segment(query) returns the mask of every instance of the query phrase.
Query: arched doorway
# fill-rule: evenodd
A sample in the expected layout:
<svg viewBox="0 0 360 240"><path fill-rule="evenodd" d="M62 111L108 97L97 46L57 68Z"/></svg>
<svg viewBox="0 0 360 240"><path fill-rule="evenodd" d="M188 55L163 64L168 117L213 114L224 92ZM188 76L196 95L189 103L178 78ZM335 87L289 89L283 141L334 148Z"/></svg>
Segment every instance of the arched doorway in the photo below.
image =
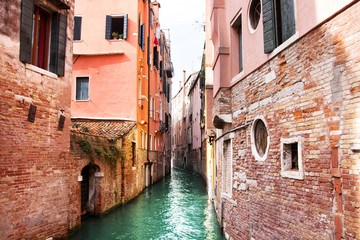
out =
<svg viewBox="0 0 360 240"><path fill-rule="evenodd" d="M95 204L100 201L99 200L100 183L99 179L96 175L97 172L100 172L100 167L94 164L90 164L86 166L82 170L81 174L83 179L82 178L81 187L81 214L82 218L88 215L92 215L96 214L100 212L98 208L100 204Z"/></svg>

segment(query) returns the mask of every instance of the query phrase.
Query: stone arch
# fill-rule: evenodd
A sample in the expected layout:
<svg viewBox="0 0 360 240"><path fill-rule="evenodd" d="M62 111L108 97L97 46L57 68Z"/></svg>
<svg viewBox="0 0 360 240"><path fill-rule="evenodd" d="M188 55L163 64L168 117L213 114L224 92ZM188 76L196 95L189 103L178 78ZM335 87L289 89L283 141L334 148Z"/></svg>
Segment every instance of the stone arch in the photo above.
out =
<svg viewBox="0 0 360 240"><path fill-rule="evenodd" d="M88 164L82 169L81 174L82 178L81 187L81 216L93 215L97 215L101 212L100 185L100 180L101 174L99 166L95 164Z"/></svg>

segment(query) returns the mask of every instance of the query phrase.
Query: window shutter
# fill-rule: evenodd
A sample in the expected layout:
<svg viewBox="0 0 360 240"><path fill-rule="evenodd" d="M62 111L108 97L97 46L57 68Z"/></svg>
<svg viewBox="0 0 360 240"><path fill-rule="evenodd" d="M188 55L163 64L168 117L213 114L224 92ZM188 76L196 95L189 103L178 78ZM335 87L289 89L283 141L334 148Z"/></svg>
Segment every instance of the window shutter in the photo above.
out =
<svg viewBox="0 0 360 240"><path fill-rule="evenodd" d="M166 84L167 80L166 76L166 72L164 69L163 76L163 93L166 94L166 86L167 82Z"/></svg>
<svg viewBox="0 0 360 240"><path fill-rule="evenodd" d="M167 101L169 104L170 96L170 84L167 84Z"/></svg>
<svg viewBox="0 0 360 240"><path fill-rule="evenodd" d="M20 61L27 63L31 63L31 53L32 37L33 19L34 5L33 0L22 0L21 5L21 13L20 34Z"/></svg>
<svg viewBox="0 0 360 240"><path fill-rule="evenodd" d="M295 17L294 0L281 0L281 9L282 37L283 42L285 41L295 34Z"/></svg>
<svg viewBox="0 0 360 240"><path fill-rule="evenodd" d="M127 35L128 21L128 14L127 14L125 15L124 16L124 25L123 30L124 28L123 32L124 30L123 35L123 39L127 39Z"/></svg>
<svg viewBox="0 0 360 240"><path fill-rule="evenodd" d="M274 10L273 0L263 0L262 2L263 18L263 22L264 48L264 52L266 53L270 53L275 47L275 34L274 13L275 8Z"/></svg>
<svg viewBox="0 0 360 240"><path fill-rule="evenodd" d="M162 77L163 71L163 61L160 61L160 79Z"/></svg>
<svg viewBox="0 0 360 240"><path fill-rule="evenodd" d="M74 35L73 40L81 40L81 31L82 17L78 16L75 16L74 19Z"/></svg>
<svg viewBox="0 0 360 240"><path fill-rule="evenodd" d="M145 24L142 24L142 45L141 46L143 52L145 49Z"/></svg>
<svg viewBox="0 0 360 240"><path fill-rule="evenodd" d="M105 35L105 39L111 39L111 23L112 17L110 15L106 15L106 28Z"/></svg>
<svg viewBox="0 0 360 240"><path fill-rule="evenodd" d="M67 16L57 13L53 13L52 18L52 31L51 35L50 56L50 71L60 76L64 76L65 64L66 41L67 20Z"/></svg>
<svg viewBox="0 0 360 240"><path fill-rule="evenodd" d="M150 65L151 65L151 63L150 60L151 62L150 57L150 49L148 46L147 53L147 64ZM147 39L147 45L150 46L150 40L148 36Z"/></svg>
<svg viewBox="0 0 360 240"><path fill-rule="evenodd" d="M141 18L141 14L140 12L139 19L139 24L138 28L139 26L138 31L138 40L139 46L142 46L141 42L142 40L142 31Z"/></svg>

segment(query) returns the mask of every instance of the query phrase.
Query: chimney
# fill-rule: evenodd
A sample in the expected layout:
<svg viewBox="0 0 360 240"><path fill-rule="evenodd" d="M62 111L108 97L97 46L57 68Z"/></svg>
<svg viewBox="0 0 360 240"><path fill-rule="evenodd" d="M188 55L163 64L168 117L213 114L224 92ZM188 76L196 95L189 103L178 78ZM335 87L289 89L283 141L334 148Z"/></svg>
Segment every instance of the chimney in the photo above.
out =
<svg viewBox="0 0 360 240"><path fill-rule="evenodd" d="M183 70L183 83L185 86L186 80L186 70Z"/></svg>
<svg viewBox="0 0 360 240"><path fill-rule="evenodd" d="M158 20L159 18L159 13L160 3L159 3L155 0L155 1L151 3L152 8L154 13L154 15Z"/></svg>

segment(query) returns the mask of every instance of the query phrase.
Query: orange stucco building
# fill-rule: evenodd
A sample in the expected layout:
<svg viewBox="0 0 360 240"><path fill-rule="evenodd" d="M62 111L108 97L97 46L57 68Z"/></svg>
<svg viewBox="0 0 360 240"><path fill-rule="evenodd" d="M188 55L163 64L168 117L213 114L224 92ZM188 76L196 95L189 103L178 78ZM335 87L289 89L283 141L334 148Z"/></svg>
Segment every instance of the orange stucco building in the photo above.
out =
<svg viewBox="0 0 360 240"><path fill-rule="evenodd" d="M91 134L92 128L80 129L84 122L96 122L100 126L107 126L103 131L117 132L124 125L133 122L135 130L131 140L134 150L129 156L125 154L125 161L133 162L129 170L136 180L136 186L141 190L145 187L160 179L170 172L170 129L166 127L166 122L170 119L168 102L172 72L172 66L170 56L170 46L165 37L165 33L160 30L159 13L160 3L147 0L133 0L119 1L113 0L93 1L93 5L86 0L78 0L75 7L74 30L72 97L71 105L73 122L76 127L76 134ZM165 59L170 67L165 69L162 65ZM118 181L127 181L126 186L133 184L124 178ZM96 166L97 171L102 172L101 168ZM98 176L107 176L100 172ZM95 164L89 161L88 165Z"/></svg>

